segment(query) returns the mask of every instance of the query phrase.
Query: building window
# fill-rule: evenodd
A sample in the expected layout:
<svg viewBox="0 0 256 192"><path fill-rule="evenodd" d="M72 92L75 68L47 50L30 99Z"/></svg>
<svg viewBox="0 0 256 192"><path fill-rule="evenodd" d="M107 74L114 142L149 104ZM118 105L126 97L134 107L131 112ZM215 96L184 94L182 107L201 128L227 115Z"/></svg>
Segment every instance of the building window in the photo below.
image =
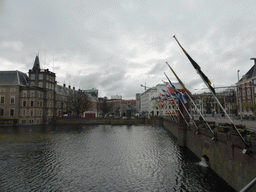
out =
<svg viewBox="0 0 256 192"><path fill-rule="evenodd" d="M4 116L4 109L2 108L0 108L0 116Z"/></svg>
<svg viewBox="0 0 256 192"><path fill-rule="evenodd" d="M43 74L39 74L39 80L43 80Z"/></svg>
<svg viewBox="0 0 256 192"><path fill-rule="evenodd" d="M24 109L22 114L24 118L26 115L26 110L25 111Z"/></svg>
<svg viewBox="0 0 256 192"><path fill-rule="evenodd" d="M40 81L38 86L42 88L43 88L43 83L44 82Z"/></svg>
<svg viewBox="0 0 256 192"><path fill-rule="evenodd" d="M15 88L11 88L10 92L16 92L16 89Z"/></svg>
<svg viewBox="0 0 256 192"><path fill-rule="evenodd" d="M11 96L10 98L10 102L11 104L15 104L15 96Z"/></svg>
<svg viewBox="0 0 256 192"><path fill-rule="evenodd" d="M33 91L30 92L30 97L35 97L35 92Z"/></svg>
<svg viewBox="0 0 256 192"><path fill-rule="evenodd" d="M14 109L10 109L10 115L11 117L14 116Z"/></svg>
<svg viewBox="0 0 256 192"><path fill-rule="evenodd" d="M31 74L31 80L35 80L35 74Z"/></svg>
<svg viewBox="0 0 256 192"><path fill-rule="evenodd" d="M1 88L1 92L5 92L6 91L5 88Z"/></svg>
<svg viewBox="0 0 256 192"><path fill-rule="evenodd" d="M31 101L31 107L35 106L34 105L34 101Z"/></svg>
<svg viewBox="0 0 256 192"><path fill-rule="evenodd" d="M23 101L23 107L26 107L26 101Z"/></svg>
<svg viewBox="0 0 256 192"><path fill-rule="evenodd" d="M3 104L5 103L5 96L1 96L1 102L0 103Z"/></svg>
<svg viewBox="0 0 256 192"><path fill-rule="evenodd" d="M24 91L23 93L23 97L27 97L27 91Z"/></svg>
<svg viewBox="0 0 256 192"><path fill-rule="evenodd" d="M30 111L30 115L32 118L33 114L33 110Z"/></svg>
<svg viewBox="0 0 256 192"><path fill-rule="evenodd" d="M30 86L35 86L35 82L33 81L31 81L30 84Z"/></svg>
<svg viewBox="0 0 256 192"><path fill-rule="evenodd" d="M26 120L22 120L22 124L25 124L26 122Z"/></svg>

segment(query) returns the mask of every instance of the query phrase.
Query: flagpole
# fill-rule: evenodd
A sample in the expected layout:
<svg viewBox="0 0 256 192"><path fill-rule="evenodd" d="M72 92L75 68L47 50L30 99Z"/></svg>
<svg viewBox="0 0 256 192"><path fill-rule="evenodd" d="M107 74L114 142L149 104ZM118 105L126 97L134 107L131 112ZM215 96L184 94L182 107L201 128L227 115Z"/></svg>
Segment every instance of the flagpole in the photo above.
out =
<svg viewBox="0 0 256 192"><path fill-rule="evenodd" d="M170 94L172 98L174 101L173 101L175 105L178 109L180 113L188 127L189 127L189 125L187 121L184 116L179 107L175 101L175 97L174 99L173 96Z"/></svg>
<svg viewBox="0 0 256 192"><path fill-rule="evenodd" d="M205 118L204 118L202 114L194 102L190 95L187 91L186 87L185 86L182 82L179 81L181 81L176 74L169 64L166 62L166 63L169 67L179 82L183 88L186 94L189 98L190 100L193 104L195 108L200 115L203 119L209 130L210 130L214 137L213 139L215 140L216 138L216 136L212 129L209 125Z"/></svg>
<svg viewBox="0 0 256 192"><path fill-rule="evenodd" d="M171 118L175 120L175 122L179 122L178 121L174 116L174 114L173 116L171 112ZM171 100L168 100L168 96L166 94L167 98L167 101L169 101Z"/></svg>
<svg viewBox="0 0 256 192"><path fill-rule="evenodd" d="M179 122L178 121L170 111L171 116L170 116L175 122Z"/></svg>
<svg viewBox="0 0 256 192"><path fill-rule="evenodd" d="M172 117L174 118L175 122L179 123L178 122L178 116L176 120L176 116L173 115L172 112L170 112ZM175 103L175 100L174 101ZM175 113L176 113L176 112L175 111Z"/></svg>
<svg viewBox="0 0 256 192"><path fill-rule="evenodd" d="M197 129L199 132L199 129L195 122L192 118L189 112L184 104L180 98L177 94L176 92L177 90L173 85L167 75L164 73L168 80L171 84L171 85L175 91L175 93L179 99L186 111L192 121L194 125Z"/></svg>
<svg viewBox="0 0 256 192"><path fill-rule="evenodd" d="M233 122L224 108L216 96L209 87L208 83L204 82L209 89L211 93L221 108L225 114L228 118L232 125L232 126L235 130L243 142L246 146L246 147L250 147L250 146L245 140L237 128ZM201 76L201 75L199 72L200 77L204 80Z"/></svg>
<svg viewBox="0 0 256 192"><path fill-rule="evenodd" d="M180 44L178 40L177 40L175 36L173 36L175 40L176 40L179 45L190 61L206 85L217 102L225 114L228 118L231 123L233 128L234 128L238 135L241 139L247 148L251 146L248 144L247 143L240 133L235 125L229 116L226 111L221 104L215 94L215 90L211 87L209 83L210 82L209 79L203 74L202 73L198 64L196 64L194 60L191 58ZM246 152L248 150L245 150L245 154ZM206 82L207 79L209 82Z"/></svg>

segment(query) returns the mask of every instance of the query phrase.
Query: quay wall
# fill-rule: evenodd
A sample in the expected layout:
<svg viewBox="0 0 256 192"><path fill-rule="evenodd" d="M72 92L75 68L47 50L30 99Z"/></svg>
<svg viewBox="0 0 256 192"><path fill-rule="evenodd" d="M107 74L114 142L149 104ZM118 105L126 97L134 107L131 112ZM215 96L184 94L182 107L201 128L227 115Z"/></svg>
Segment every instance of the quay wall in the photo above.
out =
<svg viewBox="0 0 256 192"><path fill-rule="evenodd" d="M63 118L57 119L56 124L99 124L122 125L132 125L147 124L159 126L162 126L173 134L177 139L177 144L188 148L196 155L200 158L205 157L208 161L210 168L226 181L231 186L238 191L240 190L256 177L256 137L252 136L245 136L245 141L251 144L251 154L246 154L242 153L245 146L240 137L234 133L228 132L220 132L215 129L214 130L217 140L212 140L213 136L209 129L203 126L198 126L197 130L194 125L190 124L189 128L180 125L180 123L174 122L169 118L163 117L153 117L149 118L124 119L118 118ZM256 191L256 185L250 191Z"/></svg>
<svg viewBox="0 0 256 192"><path fill-rule="evenodd" d="M231 186L238 191L240 190L256 177L256 137L244 136L245 140L251 144L251 154L243 154L242 152L245 146L241 139L237 134L228 132L227 133L219 132L215 129L213 130L216 134L217 140L212 140L213 135L208 128L198 126L199 130L194 127L191 123L189 128L179 127L176 123L172 122L169 118L163 118L163 126L173 134L177 139L177 144L181 146L185 146L191 150L195 154L200 158L203 157L207 157L208 163L211 169L215 172L227 182ZM256 191L256 186L255 186L249 191Z"/></svg>

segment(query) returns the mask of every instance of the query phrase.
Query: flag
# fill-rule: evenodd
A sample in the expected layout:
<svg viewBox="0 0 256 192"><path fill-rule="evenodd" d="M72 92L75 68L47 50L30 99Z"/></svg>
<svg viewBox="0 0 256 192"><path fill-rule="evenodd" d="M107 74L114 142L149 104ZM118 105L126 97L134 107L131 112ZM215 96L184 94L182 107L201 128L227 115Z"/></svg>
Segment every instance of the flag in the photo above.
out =
<svg viewBox="0 0 256 192"><path fill-rule="evenodd" d="M170 94L176 93L175 92L173 88L169 82L165 82L163 81L165 85L166 85L168 89ZM181 85L177 83L175 86L178 91L184 93L185 92Z"/></svg>
<svg viewBox="0 0 256 192"><path fill-rule="evenodd" d="M182 81L181 81L177 75L168 63L166 61L166 63L169 67L173 73L180 84L183 88L189 95L189 96L193 98L192 94L191 93L185 86Z"/></svg>
<svg viewBox="0 0 256 192"><path fill-rule="evenodd" d="M173 102L175 101L175 98L177 98L177 95L173 93L174 94L170 94L170 92L162 89L162 90L165 94L165 98L168 100L166 101Z"/></svg>
<svg viewBox="0 0 256 192"><path fill-rule="evenodd" d="M187 101L185 97L185 94L177 90L168 77L165 73L164 73L172 87L173 87L174 90L176 95L178 96L180 100L183 104L187 103Z"/></svg>
<svg viewBox="0 0 256 192"><path fill-rule="evenodd" d="M177 42L178 44L181 48L190 61L193 66L197 71L201 77L208 86L211 91L215 94L215 90L214 89L211 85L211 82L206 75L202 72L200 67L188 54L178 41L175 36L173 36Z"/></svg>

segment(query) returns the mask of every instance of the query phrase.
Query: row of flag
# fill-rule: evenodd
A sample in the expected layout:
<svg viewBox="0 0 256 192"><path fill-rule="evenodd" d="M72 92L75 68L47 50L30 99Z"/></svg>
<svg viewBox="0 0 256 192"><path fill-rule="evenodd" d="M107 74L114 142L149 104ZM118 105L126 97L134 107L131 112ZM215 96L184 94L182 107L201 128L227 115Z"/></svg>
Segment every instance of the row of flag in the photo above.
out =
<svg viewBox="0 0 256 192"><path fill-rule="evenodd" d="M194 105L197 110L211 132L212 132L213 136L213 140L217 139L215 134L203 116L200 111L196 106L193 100L193 96L190 91L186 88L184 84L179 78L170 65L166 62L166 63L175 76L179 83L179 85L183 88L176 88L165 73L164 73L168 81L166 85L168 88L169 92L167 94L164 90L163 98L167 100L170 98L170 100L172 100L178 98L181 103L186 110L185 104L187 103L187 98L189 98ZM230 121L234 129L238 134L241 139L245 145L245 149L243 150L247 151L250 147L250 143L249 145L242 136L239 131L234 124L224 108L221 104L216 96L215 89L211 86L211 82L208 78L202 71L200 67L190 56L181 45L175 36L173 36L176 41L191 63L206 85L221 108ZM188 111L187 112L195 126L198 128ZM183 115L184 114L181 114L184 119L188 126L188 124L186 120Z"/></svg>

